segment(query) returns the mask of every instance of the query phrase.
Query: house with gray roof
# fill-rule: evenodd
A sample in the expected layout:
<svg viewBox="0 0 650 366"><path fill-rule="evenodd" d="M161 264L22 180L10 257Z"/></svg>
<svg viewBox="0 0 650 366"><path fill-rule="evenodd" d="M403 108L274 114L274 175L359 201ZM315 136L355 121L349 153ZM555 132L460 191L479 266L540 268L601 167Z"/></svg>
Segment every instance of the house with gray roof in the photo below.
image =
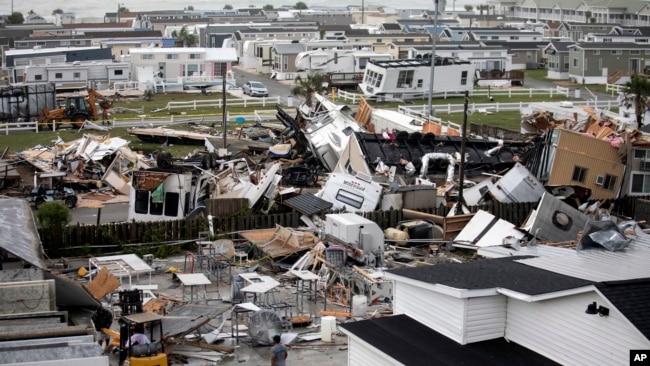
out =
<svg viewBox="0 0 650 366"><path fill-rule="evenodd" d="M370 359L375 365L480 364L512 364L531 365L544 364L627 365L631 349L650 349L650 323L646 314L650 307L650 268L646 261L650 252L650 237L638 229L627 248L614 252L601 248L577 250L543 245L534 245L518 248L497 245L478 249L478 254L487 258L464 263L446 263L433 266L391 269L386 275L393 283L393 317L342 324L341 328L349 337L349 365L366 365ZM502 346L486 347L486 342L499 342L507 339L507 347L512 347L512 360L498 361L506 350Z"/></svg>
<svg viewBox="0 0 650 366"><path fill-rule="evenodd" d="M517 42L505 41L485 41L485 45L492 45L504 47L508 49L509 61L509 70L523 70L545 68L546 58L543 50L547 43L546 41Z"/></svg>
<svg viewBox="0 0 650 366"><path fill-rule="evenodd" d="M483 28L480 29L472 28L466 35L464 40L479 41L496 41L519 42L527 42L542 41L544 36L543 33L530 30L517 29L509 28L505 29Z"/></svg>
<svg viewBox="0 0 650 366"><path fill-rule="evenodd" d="M17 49L52 48L59 47L89 47L93 45L90 37L83 35L78 36L32 36L14 40L14 48Z"/></svg>
<svg viewBox="0 0 650 366"><path fill-rule="evenodd" d="M641 0L622 0L601 2L597 0L567 0L560 2L552 0L533 0L523 1L501 0L490 0L490 5L495 7L496 12L505 16L534 21L557 21L581 23L621 24L627 26L650 26L650 4Z"/></svg>
<svg viewBox="0 0 650 366"><path fill-rule="evenodd" d="M271 49L271 56L273 60L273 64L271 69L272 77L278 80L291 80L298 76L298 71L295 63L297 55L301 52L305 51L305 45L301 43L276 43Z"/></svg>
<svg viewBox="0 0 650 366"><path fill-rule="evenodd" d="M569 78L569 64L570 66L569 48L567 48L575 42L557 41L551 41L543 50L546 58L547 76L548 78L556 80L565 80Z"/></svg>
<svg viewBox="0 0 650 366"><path fill-rule="evenodd" d="M646 44L626 43L578 42L569 46L569 78L579 83L592 84L622 84L629 80L632 73L641 73L650 67L650 59L646 57L650 54L650 45Z"/></svg>

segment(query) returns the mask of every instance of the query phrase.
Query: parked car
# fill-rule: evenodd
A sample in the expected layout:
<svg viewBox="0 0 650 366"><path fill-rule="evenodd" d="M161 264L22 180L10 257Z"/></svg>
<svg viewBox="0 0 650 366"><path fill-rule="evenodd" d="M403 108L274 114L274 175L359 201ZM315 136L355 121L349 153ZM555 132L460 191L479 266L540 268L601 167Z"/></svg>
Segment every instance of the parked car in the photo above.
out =
<svg viewBox="0 0 650 366"><path fill-rule="evenodd" d="M268 97L268 89L263 83L255 81L248 81L244 84L243 89L243 93L247 95L254 96Z"/></svg>

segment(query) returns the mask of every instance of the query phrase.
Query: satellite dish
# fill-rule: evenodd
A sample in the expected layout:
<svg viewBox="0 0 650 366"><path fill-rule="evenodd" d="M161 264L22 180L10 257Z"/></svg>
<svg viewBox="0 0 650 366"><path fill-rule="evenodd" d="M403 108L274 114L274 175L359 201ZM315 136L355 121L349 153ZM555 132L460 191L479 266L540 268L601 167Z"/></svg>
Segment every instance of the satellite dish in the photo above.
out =
<svg viewBox="0 0 650 366"><path fill-rule="evenodd" d="M470 116L473 114L474 114L474 109L468 109L466 112L467 115Z"/></svg>
<svg viewBox="0 0 650 366"><path fill-rule="evenodd" d="M248 326L253 345L269 345L273 344L273 336L282 334L283 325L282 320L278 314L275 311L266 309L262 309L257 311L250 316L249 324Z"/></svg>

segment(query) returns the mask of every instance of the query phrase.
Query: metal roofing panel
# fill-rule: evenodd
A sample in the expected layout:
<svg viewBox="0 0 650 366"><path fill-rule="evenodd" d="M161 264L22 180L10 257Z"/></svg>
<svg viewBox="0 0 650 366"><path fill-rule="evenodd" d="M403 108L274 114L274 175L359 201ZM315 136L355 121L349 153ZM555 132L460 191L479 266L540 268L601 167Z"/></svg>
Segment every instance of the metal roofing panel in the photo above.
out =
<svg viewBox="0 0 650 366"><path fill-rule="evenodd" d="M0 198L0 239L0 247L6 251L38 268L45 269L47 268L42 255L43 251L31 208L28 202L24 199L8 198Z"/></svg>
<svg viewBox="0 0 650 366"><path fill-rule="evenodd" d="M650 267L647 262L647 258L650 258L650 235L639 233L629 246L623 250L613 252L601 249L592 249L579 251L567 249L565 255L559 256L541 256L534 258L517 260L517 262L530 266L577 278L598 282L637 279L650 277ZM530 253L519 253L523 255Z"/></svg>
<svg viewBox="0 0 650 366"><path fill-rule="evenodd" d="M288 199L283 202L283 204L289 207L294 209L302 214L310 216L321 212L330 209L333 205L332 203L322 199L310 193L306 193Z"/></svg>

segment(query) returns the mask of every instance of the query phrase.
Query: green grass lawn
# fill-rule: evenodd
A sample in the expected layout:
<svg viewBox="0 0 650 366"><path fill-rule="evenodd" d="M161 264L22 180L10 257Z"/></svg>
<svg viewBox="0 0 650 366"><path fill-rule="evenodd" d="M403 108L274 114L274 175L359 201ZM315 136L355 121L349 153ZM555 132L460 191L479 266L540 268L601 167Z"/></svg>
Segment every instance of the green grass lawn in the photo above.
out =
<svg viewBox="0 0 650 366"><path fill-rule="evenodd" d="M143 108L147 118L169 118L170 114L179 115L183 111L187 113L183 116L221 116L222 108L180 109L172 111L151 112L154 110L163 108L171 101L216 100L221 100L221 94L217 93L209 95L174 93L168 94L155 94L151 102L138 99L117 101L113 106L134 109ZM29 132L7 135L0 135L0 150L7 148L13 152L28 149L38 145L49 146L59 137L67 142L80 138L83 133L103 134L102 132L89 130L79 132L75 129L62 129L55 132L45 130L38 133ZM148 153L157 150L163 150L171 152L175 157L184 156L201 146L185 146L179 145L163 147L157 144L141 142L137 137L128 134L126 128L115 128L110 131L111 136L118 136L130 141L129 145L132 150ZM475 113L468 117L468 122L496 126L519 131L520 116L519 111L507 111L490 114ZM492 103L525 103L547 101L562 101L568 99L562 96L536 95L532 97L519 95L510 97L496 93ZM433 99L432 104L438 106L436 116L461 125L463 117L462 113L444 113L444 105L451 104L463 104L463 97L443 99ZM415 106L428 104L428 100L418 100L410 103L389 102L383 103L370 102L374 107L386 109L397 109L399 105ZM251 114L254 110L267 109L275 109L271 104L265 107L253 106L247 108L228 106L227 110L230 115L243 114ZM133 112L115 114L111 117L118 121L135 119L140 120L139 113ZM469 103L489 103L487 96L470 97ZM185 130L186 126L178 125L173 128ZM236 98L228 95L229 100Z"/></svg>
<svg viewBox="0 0 650 366"><path fill-rule="evenodd" d="M44 146L52 146L59 136L65 142L69 142L81 138L84 133L99 134L103 135L105 133L98 131L87 130L79 132L77 129L63 129L55 132L49 131L42 131L38 133L29 132L23 133L17 133L9 135L0 135L0 148L3 152L8 147L8 153L13 153L32 148L39 145ZM180 157L185 156L197 149L203 148L197 145L175 145L163 147L155 143L142 142L135 136L129 135L126 128L115 128L110 131L110 136L117 136L129 141L129 147L135 151L141 151L148 153L155 151L167 151L176 157Z"/></svg>
<svg viewBox="0 0 650 366"><path fill-rule="evenodd" d="M210 93L206 95L197 94L175 93L162 93L158 94L154 94L150 101L146 101L139 98L125 99L114 102L113 107L119 110L119 107L136 110L143 109L144 113L131 111L126 111L122 113L117 113L113 116L118 119L141 119L140 115L144 114L148 117L153 118L167 118L172 115L222 115L222 108L217 106L217 102L222 102L222 93ZM249 106L245 108L240 106L228 106L228 101L238 102L242 99L227 93L227 98L226 102L228 113L233 114L250 113L255 110L268 109L273 109L275 104L270 102L266 106L258 105ZM192 107L179 109L165 110L169 102L186 102L195 101L214 101L214 106L202 107L195 109ZM261 101L263 98L251 98L248 100Z"/></svg>

